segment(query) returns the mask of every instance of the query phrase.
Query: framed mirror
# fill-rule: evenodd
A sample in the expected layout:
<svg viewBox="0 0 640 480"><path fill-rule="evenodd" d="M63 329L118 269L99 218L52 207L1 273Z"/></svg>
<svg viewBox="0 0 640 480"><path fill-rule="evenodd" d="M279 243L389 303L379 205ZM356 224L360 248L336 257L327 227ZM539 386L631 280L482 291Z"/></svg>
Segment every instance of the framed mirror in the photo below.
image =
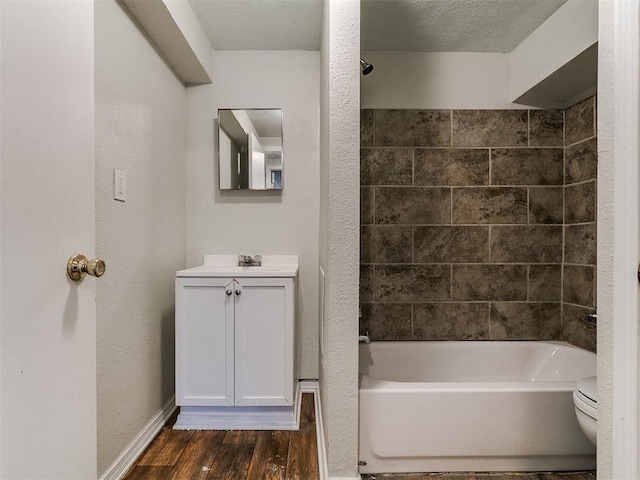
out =
<svg viewBox="0 0 640 480"><path fill-rule="evenodd" d="M219 190L283 190L283 152L282 109L218 109L218 148L219 170Z"/></svg>

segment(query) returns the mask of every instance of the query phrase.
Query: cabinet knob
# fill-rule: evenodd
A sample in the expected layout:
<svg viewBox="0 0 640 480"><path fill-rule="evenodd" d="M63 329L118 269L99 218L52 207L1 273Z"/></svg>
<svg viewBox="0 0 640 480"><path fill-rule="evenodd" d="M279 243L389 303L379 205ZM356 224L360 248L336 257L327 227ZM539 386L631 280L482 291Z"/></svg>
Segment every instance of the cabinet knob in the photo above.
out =
<svg viewBox="0 0 640 480"><path fill-rule="evenodd" d="M232 293L232 290L228 289L226 291L226 295L228 296L232 295L233 291Z"/></svg>
<svg viewBox="0 0 640 480"><path fill-rule="evenodd" d="M241 295L241 291L240 289L236 289L235 292L235 293L237 296Z"/></svg>

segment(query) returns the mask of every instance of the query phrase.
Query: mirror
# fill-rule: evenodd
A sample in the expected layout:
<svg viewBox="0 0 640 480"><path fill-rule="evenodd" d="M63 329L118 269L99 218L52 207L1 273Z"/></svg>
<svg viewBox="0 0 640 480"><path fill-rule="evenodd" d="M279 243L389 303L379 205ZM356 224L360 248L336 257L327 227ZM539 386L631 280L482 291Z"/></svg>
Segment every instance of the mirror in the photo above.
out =
<svg viewBox="0 0 640 480"><path fill-rule="evenodd" d="M283 186L283 154L282 115L282 109L219 109L218 114L218 134L219 186L220 190L281 190Z"/></svg>

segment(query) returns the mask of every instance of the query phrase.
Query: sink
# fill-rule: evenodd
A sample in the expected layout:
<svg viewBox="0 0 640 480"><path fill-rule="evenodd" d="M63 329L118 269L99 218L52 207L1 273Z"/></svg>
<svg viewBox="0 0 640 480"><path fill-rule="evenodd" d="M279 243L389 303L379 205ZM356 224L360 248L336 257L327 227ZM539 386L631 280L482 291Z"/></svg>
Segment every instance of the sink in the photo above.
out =
<svg viewBox="0 0 640 480"><path fill-rule="evenodd" d="M206 255L204 259L204 263L200 266L179 271L175 274L179 277L295 277L298 272L298 257L294 255L286 255L262 256L262 266L237 266L237 255Z"/></svg>

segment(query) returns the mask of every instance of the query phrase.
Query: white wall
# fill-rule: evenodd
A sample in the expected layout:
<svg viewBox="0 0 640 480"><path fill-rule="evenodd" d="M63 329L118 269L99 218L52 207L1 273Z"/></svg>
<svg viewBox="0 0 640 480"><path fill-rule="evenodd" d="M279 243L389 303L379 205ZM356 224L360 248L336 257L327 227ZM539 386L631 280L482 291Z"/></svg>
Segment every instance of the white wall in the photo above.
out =
<svg viewBox="0 0 640 480"><path fill-rule="evenodd" d="M320 382L329 474L331 478L360 478L357 471L358 453L358 362L359 234L359 128L360 106L358 101L360 85L358 62L360 49L360 0L329 0L324 2L323 27L321 48L322 62L322 110L321 135L322 141L321 172L321 266L326 276L326 285L324 293L323 352Z"/></svg>
<svg viewBox="0 0 640 480"><path fill-rule="evenodd" d="M614 248L614 205L613 201L614 189L613 150L615 136L614 123L614 61L613 57L614 37L613 2L600 2L599 29L599 49L601 54L599 60L599 83L597 103L598 143L598 220L597 245L598 249L597 288L598 321L597 336L598 358L598 434L597 467L599 479L613 479L612 453L613 449L613 319L613 267L612 256Z"/></svg>
<svg viewBox="0 0 640 480"><path fill-rule="evenodd" d="M374 71L367 76L361 78L361 108L387 109L391 108L410 109L522 109L522 106L511 103L509 95L509 54L495 53L399 52L362 52L362 58L375 65Z"/></svg>
<svg viewBox="0 0 640 480"><path fill-rule="evenodd" d="M1 172L0 279L1 305L0 318L2 399L0 445L3 479L91 479L96 475L95 291L96 279L87 278L79 284L67 279L65 270L68 258L74 253L95 254L94 151L94 45L93 2L1 1L1 133L0 168Z"/></svg>
<svg viewBox="0 0 640 480"><path fill-rule="evenodd" d="M298 254L300 265L298 291L298 349L297 358L299 378L318 378L318 285L319 125L319 52L288 51L284 52L256 51L216 51L214 58L215 84L188 88L189 120L187 174L187 263L188 267L202 264L204 254ZM280 192L220 192L218 185L216 142L218 108L283 108L284 189Z"/></svg>
<svg viewBox="0 0 640 480"><path fill-rule="evenodd" d="M638 286L636 272L639 257L638 196L639 187L638 166L640 153L638 134L640 123L638 107L640 94L638 85L640 42L638 21L640 17L638 3L621 0L599 2L598 151L598 352L598 479L616 479L639 478L638 452L639 446L638 404L639 390Z"/></svg>
<svg viewBox="0 0 640 480"><path fill-rule="evenodd" d="M115 0L102 0L95 3L96 53L96 179L97 253L107 264L106 274L98 281L97 305L98 474L103 473L149 421L174 394L174 272L185 267L185 162L187 118L186 90ZM124 203L113 200L113 168L127 172L127 197Z"/></svg>
<svg viewBox="0 0 640 480"><path fill-rule="evenodd" d="M514 100L521 96L572 60L593 45L598 42L598 0L569 0L523 41L509 54L510 98Z"/></svg>

